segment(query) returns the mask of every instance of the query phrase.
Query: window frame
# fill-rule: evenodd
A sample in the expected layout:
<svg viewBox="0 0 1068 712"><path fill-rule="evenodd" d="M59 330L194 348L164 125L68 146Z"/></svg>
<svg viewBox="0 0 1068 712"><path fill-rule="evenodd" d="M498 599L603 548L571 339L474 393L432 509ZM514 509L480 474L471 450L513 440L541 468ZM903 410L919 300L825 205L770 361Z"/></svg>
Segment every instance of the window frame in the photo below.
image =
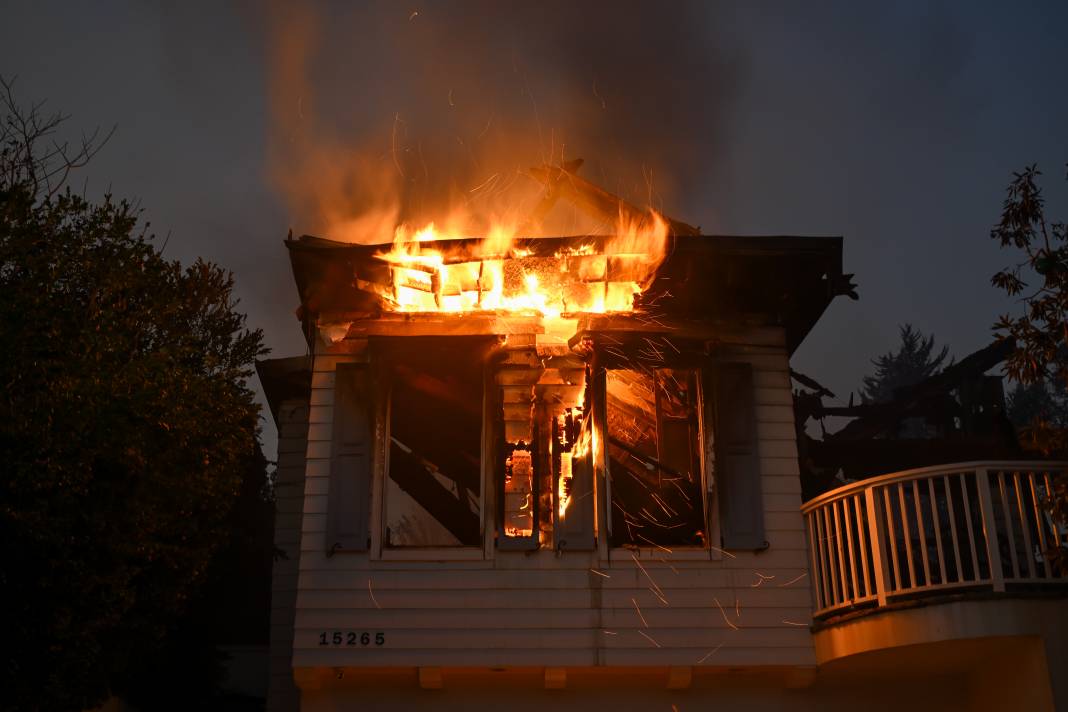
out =
<svg viewBox="0 0 1068 712"><path fill-rule="evenodd" d="M480 442L479 488L479 543L467 545L419 546L391 547L386 545L387 508L386 487L389 476L393 385L392 376L379 347L372 351L370 363L374 404L374 440L371 515L371 536L370 559L381 561L473 561L491 558L486 542L486 530L487 514L493 503L488 499L487 470L489 449L487 427L490 405L487 377L491 378L492 367L490 363L483 364L481 381L482 395ZM395 339L383 339L383 342L403 343L405 336Z"/></svg>
<svg viewBox="0 0 1068 712"><path fill-rule="evenodd" d="M706 534L706 543L702 545L676 545L671 547L670 558L676 560L722 560L725 551L717 546L720 536L719 517L715 516L717 504L713 475L714 463L714 429L709 417L714 395L706 392L714 381L709 377L707 364L664 364L661 368L693 371L695 376L698 435L698 456L700 464L700 487L703 508L702 517ZM595 452L595 467L604 475L594 478L599 484L603 483L604 497L598 499L600 510L597 522L605 525L603 533L599 529L597 533L603 556L610 558L634 556L649 559L663 559L668 552L657 546L611 546L611 536L613 531L612 484L611 467L607 447L601 446L599 456ZM590 392L596 429L607 437L607 372L613 370L635 370L602 366L598 377L594 378L595 391Z"/></svg>

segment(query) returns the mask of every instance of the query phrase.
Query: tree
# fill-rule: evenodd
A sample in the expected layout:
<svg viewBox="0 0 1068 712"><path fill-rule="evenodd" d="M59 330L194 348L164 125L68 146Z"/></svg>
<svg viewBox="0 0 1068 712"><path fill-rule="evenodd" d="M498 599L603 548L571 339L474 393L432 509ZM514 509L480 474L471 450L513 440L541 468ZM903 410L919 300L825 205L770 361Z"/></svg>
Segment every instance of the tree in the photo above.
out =
<svg viewBox="0 0 1068 712"><path fill-rule="evenodd" d="M874 374L864 377L860 393L863 403L880 403L892 401L896 390L919 382L939 372L948 356L948 347L944 347L934 356L934 335L925 337L909 323L899 327L901 342L898 350L889 352L872 360L875 370Z"/></svg>
<svg viewBox="0 0 1068 712"><path fill-rule="evenodd" d="M129 669L114 689L127 702L137 709L164 712L189 710L231 712L263 708L263 700L223 691L226 657L219 646L230 644L266 646L269 642L269 631L272 566L276 552L274 545L274 500L265 475L267 462L259 448L243 468L239 495L221 528L230 535L212 557L199 592L191 597L187 609L169 630L162 647Z"/></svg>
<svg viewBox="0 0 1068 712"><path fill-rule="evenodd" d="M1006 413L1013 425L1019 430L1028 431L1036 420L1047 423L1054 429L1068 428L1068 393L1052 384L1042 382L1027 384L1016 382L1011 390L1006 396Z"/></svg>
<svg viewBox="0 0 1068 712"><path fill-rule="evenodd" d="M0 82L0 293L0 473L0 586L8 605L0 630L7 656L0 677L5 710L82 710L100 703L135 664L153 652L204 579L248 460L257 454L258 407L247 383L254 359L263 352L261 331L248 329L233 294L233 275L201 259L188 267L164 259L136 208L109 195L95 203L71 192L65 180L103 145L93 134L76 149L54 139L65 116L41 114L41 104L24 111L13 98L11 82Z"/></svg>
<svg viewBox="0 0 1068 712"><path fill-rule="evenodd" d="M1008 187L1000 220L991 231L991 238L997 240L1003 248L1017 251L1020 255L1017 262L993 275L991 284L1013 297L1019 297L1024 307L1023 314L1014 317L1010 313L1001 317L994 326L998 339L1014 341L1015 347L1005 366L1007 374L1026 389L1048 388L1055 394L1068 390L1068 231L1065 223L1048 221L1045 215L1045 201L1037 179L1042 175L1035 164L1015 174ZM1068 449L1068 431L1051 404L1041 404L1028 426L1023 429L1032 446L1049 455L1063 456ZM1063 526L1068 526L1068 479L1063 475L1055 479L1053 492L1048 494L1045 503L1054 518ZM1062 545L1050 553L1064 571L1068 568L1068 548Z"/></svg>

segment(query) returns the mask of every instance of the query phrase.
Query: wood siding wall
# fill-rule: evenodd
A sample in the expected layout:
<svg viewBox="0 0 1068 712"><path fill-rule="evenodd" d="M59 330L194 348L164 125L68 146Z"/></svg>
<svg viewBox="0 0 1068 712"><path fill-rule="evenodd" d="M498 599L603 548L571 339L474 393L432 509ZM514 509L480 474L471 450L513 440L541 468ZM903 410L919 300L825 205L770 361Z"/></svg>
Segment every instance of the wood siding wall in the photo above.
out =
<svg viewBox="0 0 1068 712"><path fill-rule="evenodd" d="M286 555L274 561L272 573L272 588L268 698L267 712L294 712L300 708L300 693L293 680L292 661L295 613L300 555L301 525L303 505L309 409L307 400L287 400L281 404L278 414L278 458L274 486L276 506L274 545Z"/></svg>
<svg viewBox="0 0 1068 712"><path fill-rule="evenodd" d="M735 551L718 558L705 552L642 551L638 560L629 552L615 550L606 561L596 552L492 552L492 559L375 561L367 553L326 556L324 540L329 483L335 367L352 356L317 355L315 361L310 404L301 546L292 664L298 668L362 666L572 666L605 665L808 666L816 664L810 631L811 605L788 362L781 331L761 330L753 345L732 346L731 359L753 363L765 522L770 548L760 553ZM370 632L371 645L320 645L321 632ZM373 645L375 633L384 633L384 645Z"/></svg>

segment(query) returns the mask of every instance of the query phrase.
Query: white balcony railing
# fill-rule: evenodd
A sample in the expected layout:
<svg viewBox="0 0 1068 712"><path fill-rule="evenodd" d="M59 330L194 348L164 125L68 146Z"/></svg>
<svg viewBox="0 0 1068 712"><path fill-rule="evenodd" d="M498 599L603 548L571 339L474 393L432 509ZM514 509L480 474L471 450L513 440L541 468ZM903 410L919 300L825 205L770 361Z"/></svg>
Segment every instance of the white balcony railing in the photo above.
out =
<svg viewBox="0 0 1068 712"><path fill-rule="evenodd" d="M1042 552L1064 537L1041 504L1052 488L1054 477L1068 469L1068 463L1034 462L970 462L900 472L852 483L824 494L802 505L808 536L816 620L858 609L882 607L895 601L932 594L965 591L1001 591L1068 584L1068 579L1059 578Z"/></svg>

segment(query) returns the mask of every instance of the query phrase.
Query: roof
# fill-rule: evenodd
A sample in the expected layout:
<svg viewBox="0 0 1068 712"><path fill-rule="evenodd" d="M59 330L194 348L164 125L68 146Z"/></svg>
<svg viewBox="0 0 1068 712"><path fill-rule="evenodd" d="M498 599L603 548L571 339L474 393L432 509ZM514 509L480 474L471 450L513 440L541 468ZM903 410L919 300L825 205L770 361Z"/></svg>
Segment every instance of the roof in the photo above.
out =
<svg viewBox="0 0 1068 712"><path fill-rule="evenodd" d="M640 305L680 320L759 323L784 326L790 353L798 347L836 295L856 296L849 275L842 273L842 237L686 235L670 235L666 254L650 286L640 297ZM379 313L383 306L380 297L355 287L356 274L368 274L384 267L375 255L389 249L390 245L362 245L342 243L307 235L286 241L305 321L315 315L337 312ZM604 236L518 238L514 244L542 256L552 256L563 247L608 239ZM420 243L422 248L461 248L481 242L477 238Z"/></svg>
<svg viewBox="0 0 1068 712"><path fill-rule="evenodd" d="M255 366L271 411L277 425L279 410L284 401L291 398L307 399L311 385L312 365L310 356L300 356L284 358L257 360Z"/></svg>

